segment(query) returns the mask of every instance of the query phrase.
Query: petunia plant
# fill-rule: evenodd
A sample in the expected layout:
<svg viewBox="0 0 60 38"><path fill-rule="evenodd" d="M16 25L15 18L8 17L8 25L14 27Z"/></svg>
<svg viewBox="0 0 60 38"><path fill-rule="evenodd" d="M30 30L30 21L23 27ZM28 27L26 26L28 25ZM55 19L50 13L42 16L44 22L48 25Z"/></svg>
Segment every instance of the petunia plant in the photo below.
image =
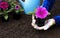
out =
<svg viewBox="0 0 60 38"><path fill-rule="evenodd" d="M39 26L43 26L47 16L49 15L49 13L45 7L40 6L35 9L35 14L32 15L32 24L35 25L35 24ZM43 24L42 25L42 23L43 23Z"/></svg>
<svg viewBox="0 0 60 38"><path fill-rule="evenodd" d="M21 13L19 12L23 10L22 9L19 3L15 0L3 0L5 1L1 0L0 1L0 17L2 15L3 16L5 20L7 20L9 16L8 15L10 14L7 14L13 11L14 10L17 15L19 13ZM14 13L14 12L13 12L13 13Z"/></svg>
<svg viewBox="0 0 60 38"><path fill-rule="evenodd" d="M4 1L1 1L0 4L0 15L4 14L3 15L6 20L8 19L8 16L7 11L9 6L8 2Z"/></svg>

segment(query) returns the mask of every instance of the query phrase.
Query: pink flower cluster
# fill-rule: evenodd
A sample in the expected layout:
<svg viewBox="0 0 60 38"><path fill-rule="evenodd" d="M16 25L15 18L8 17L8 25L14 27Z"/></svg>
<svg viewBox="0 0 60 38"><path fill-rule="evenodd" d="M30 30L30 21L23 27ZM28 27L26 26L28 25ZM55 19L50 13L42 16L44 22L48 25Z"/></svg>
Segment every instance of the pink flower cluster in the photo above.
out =
<svg viewBox="0 0 60 38"><path fill-rule="evenodd" d="M8 2L0 2L0 9L1 7L4 11L5 10L9 7Z"/></svg>

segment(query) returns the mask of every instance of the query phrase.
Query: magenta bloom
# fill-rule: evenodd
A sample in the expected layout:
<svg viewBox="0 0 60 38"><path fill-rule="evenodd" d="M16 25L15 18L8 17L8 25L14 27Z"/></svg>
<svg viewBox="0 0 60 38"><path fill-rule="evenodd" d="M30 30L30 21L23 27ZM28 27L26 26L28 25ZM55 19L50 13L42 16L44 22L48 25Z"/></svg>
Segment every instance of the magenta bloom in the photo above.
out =
<svg viewBox="0 0 60 38"><path fill-rule="evenodd" d="M0 0L1 3L3 1L1 0Z"/></svg>
<svg viewBox="0 0 60 38"><path fill-rule="evenodd" d="M3 8L1 9L6 10L7 9L9 5L8 6L8 2L1 2L0 4L0 8Z"/></svg>
<svg viewBox="0 0 60 38"><path fill-rule="evenodd" d="M45 7L38 7L36 10L36 18L38 18L43 19L47 17L48 13L48 12Z"/></svg>

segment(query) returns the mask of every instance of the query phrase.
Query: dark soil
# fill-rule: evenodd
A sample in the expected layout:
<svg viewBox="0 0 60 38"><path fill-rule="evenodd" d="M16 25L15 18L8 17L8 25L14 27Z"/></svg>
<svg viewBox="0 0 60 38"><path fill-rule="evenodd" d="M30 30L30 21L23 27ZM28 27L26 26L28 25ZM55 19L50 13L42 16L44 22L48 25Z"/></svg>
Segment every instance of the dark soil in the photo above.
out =
<svg viewBox="0 0 60 38"><path fill-rule="evenodd" d="M26 15L21 13L21 18L18 20L14 20L12 16L9 18L9 22L2 22L1 18L0 21L0 38L60 38L60 26L54 26L47 30L48 31L42 31L44 30L40 31L36 30L31 26L31 16ZM51 16L50 15L48 19L60 14L60 0L56 0L56 2L54 6L51 11L52 15Z"/></svg>

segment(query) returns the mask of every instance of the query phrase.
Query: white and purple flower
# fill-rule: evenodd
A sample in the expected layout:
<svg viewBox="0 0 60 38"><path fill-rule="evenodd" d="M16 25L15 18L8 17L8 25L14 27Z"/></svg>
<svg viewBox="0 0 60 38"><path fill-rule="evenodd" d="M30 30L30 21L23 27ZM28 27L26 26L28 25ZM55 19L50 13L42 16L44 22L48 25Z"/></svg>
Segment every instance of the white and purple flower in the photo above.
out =
<svg viewBox="0 0 60 38"><path fill-rule="evenodd" d="M18 6L17 4L15 7L16 10L19 10L20 8L19 4Z"/></svg>

